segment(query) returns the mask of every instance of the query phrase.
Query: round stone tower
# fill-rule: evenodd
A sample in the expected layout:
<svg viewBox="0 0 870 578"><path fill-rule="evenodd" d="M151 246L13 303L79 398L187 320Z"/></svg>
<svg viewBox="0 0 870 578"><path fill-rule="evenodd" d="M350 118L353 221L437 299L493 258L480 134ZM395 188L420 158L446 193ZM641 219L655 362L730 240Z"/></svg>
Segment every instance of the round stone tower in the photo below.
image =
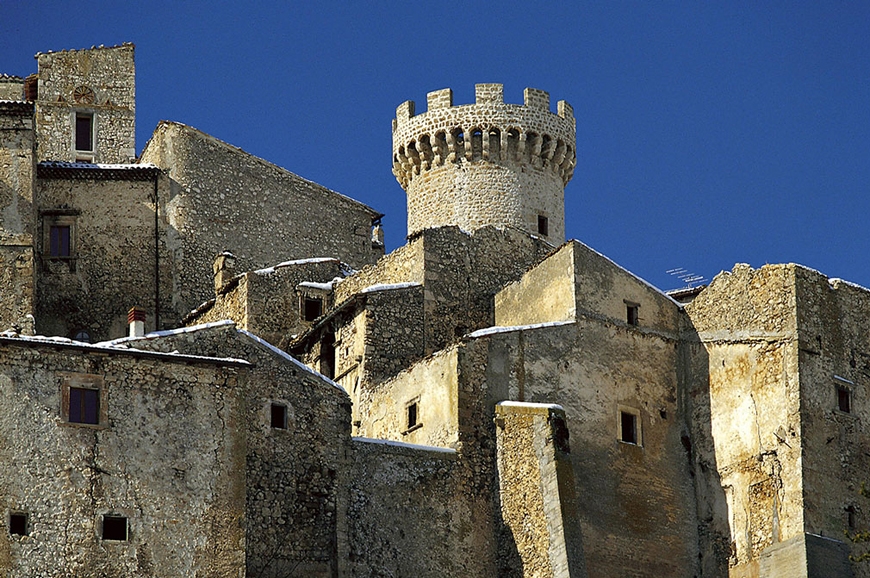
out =
<svg viewBox="0 0 870 578"><path fill-rule="evenodd" d="M451 88L427 94L427 112L415 116L413 101L407 101L398 107L393 126L393 172L408 196L408 236L429 228L453 224L470 231L488 225L500 227L511 226L539 235L556 245L564 241L564 187L571 178L576 162L575 120L571 106L564 101L558 101L557 114L550 113L548 92L525 88L523 105L505 104L502 84L476 84L476 104L453 107Z"/></svg>

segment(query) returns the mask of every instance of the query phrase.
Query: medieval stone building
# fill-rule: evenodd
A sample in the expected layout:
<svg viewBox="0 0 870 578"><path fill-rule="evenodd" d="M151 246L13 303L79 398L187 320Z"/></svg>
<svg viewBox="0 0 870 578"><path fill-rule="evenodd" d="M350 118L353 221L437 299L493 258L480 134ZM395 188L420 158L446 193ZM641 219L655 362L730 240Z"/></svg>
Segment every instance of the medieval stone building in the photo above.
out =
<svg viewBox="0 0 870 578"><path fill-rule="evenodd" d="M0 323L0 449L0 574L7 576L230 576L781 577L870 577L861 542L848 539L870 527L870 437L863 424L870 416L870 291L797 265L737 266L696 290L665 294L578 241L565 241L564 188L576 163L574 111L562 100L552 112L548 93L526 88L524 104L505 104L501 84L477 84L475 104L456 106L449 89L429 93L426 113L404 102L393 122L393 171L408 196L408 243L385 256L377 211L182 124L163 121L137 158L134 140L135 104L133 45L38 54L38 71L25 79L0 75Z"/></svg>

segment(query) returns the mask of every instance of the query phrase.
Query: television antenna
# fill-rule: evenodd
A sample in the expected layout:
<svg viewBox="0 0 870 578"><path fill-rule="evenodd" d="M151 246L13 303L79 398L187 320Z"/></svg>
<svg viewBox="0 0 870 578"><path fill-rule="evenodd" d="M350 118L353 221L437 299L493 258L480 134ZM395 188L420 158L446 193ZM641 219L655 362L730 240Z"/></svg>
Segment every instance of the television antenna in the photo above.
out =
<svg viewBox="0 0 870 578"><path fill-rule="evenodd" d="M708 281L704 276L691 272L684 268L680 267L665 271L669 274L679 279L684 283L685 283L687 288L693 288L693 285L704 283Z"/></svg>

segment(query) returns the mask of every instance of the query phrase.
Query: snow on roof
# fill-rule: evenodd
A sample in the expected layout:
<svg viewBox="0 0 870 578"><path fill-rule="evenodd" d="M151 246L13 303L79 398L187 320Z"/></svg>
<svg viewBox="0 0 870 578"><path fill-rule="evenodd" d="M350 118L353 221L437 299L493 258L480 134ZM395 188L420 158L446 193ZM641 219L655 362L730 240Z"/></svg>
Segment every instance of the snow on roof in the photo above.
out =
<svg viewBox="0 0 870 578"><path fill-rule="evenodd" d="M136 341L147 340L199 331L210 328L220 327L230 325L234 326L236 324L231 320L227 319L198 325L183 327L175 329L151 332L139 337L126 337L99 343L102 345L125 345Z"/></svg>
<svg viewBox="0 0 870 578"><path fill-rule="evenodd" d="M367 287L361 290L360 293L370 293L382 291L395 290L421 286L421 284L416 282L405 282L407 283L385 284L375 284Z"/></svg>
<svg viewBox="0 0 870 578"><path fill-rule="evenodd" d="M51 168L86 169L128 169L132 170L141 169L158 169L157 165L151 163L125 164L94 163L84 162L48 161L39 162L40 166Z"/></svg>
<svg viewBox="0 0 870 578"><path fill-rule="evenodd" d="M564 411L564 407L558 404L544 403L523 402L507 400L508 401L503 401L496 404L498 406L518 407L535 408L544 408Z"/></svg>
<svg viewBox="0 0 870 578"><path fill-rule="evenodd" d="M555 327L573 324L576 322L570 319L569 321L558 321L535 324L516 326L496 326L478 330L466 335L465 338L474 339L495 334L536 329L550 327Z"/></svg>
<svg viewBox="0 0 870 578"><path fill-rule="evenodd" d="M266 275L274 273L277 268L306 264L330 262L339 262L338 258L326 257L321 257L317 258L311 258L286 261L273 266L253 271L258 274Z"/></svg>
<svg viewBox="0 0 870 578"><path fill-rule="evenodd" d="M18 342L32 344L57 345L90 351L111 352L126 354L132 354L168 358L177 358L177 360L228 363L250 365L246 360L235 358L183 354L176 352L162 352L136 349L128 346L121 340L102 342L92 344L57 336L25 336L18 334L13 331L8 330L0 333L0 338L12 342ZM131 341L131 338L124 338Z"/></svg>
<svg viewBox="0 0 870 578"><path fill-rule="evenodd" d="M857 289L870 292L870 289L853 282L848 281L838 278L829 278L828 281L831 287L836 289L837 285L841 284Z"/></svg>
<svg viewBox="0 0 870 578"><path fill-rule="evenodd" d="M352 437L353 441L359 441L357 442L383 445L387 446L400 447L414 450L427 451L442 453L455 454L456 450L452 448L448 448L433 446L413 444L398 441L360 437Z"/></svg>
<svg viewBox="0 0 870 578"><path fill-rule="evenodd" d="M338 389L347 394L347 391L340 385L331 379L312 369L287 353L261 338L245 330L238 330L238 332L245 335L274 353L295 365L300 369L308 373L317 377Z"/></svg>
<svg viewBox="0 0 870 578"><path fill-rule="evenodd" d="M152 332L140 337L126 337L99 344L105 346L112 346L116 347L124 345L129 347L133 342L196 332L212 328L235 326L235 322L229 319L175 329ZM325 381L336 388L347 394L346 390L340 385L327 377L312 369L280 349L263 339L243 329L236 329L239 333L244 335L306 372L311 374Z"/></svg>
<svg viewBox="0 0 870 578"><path fill-rule="evenodd" d="M298 287L308 288L329 291L333 290L335 285L344 279L337 277L331 281L326 283L310 282L299 282Z"/></svg>

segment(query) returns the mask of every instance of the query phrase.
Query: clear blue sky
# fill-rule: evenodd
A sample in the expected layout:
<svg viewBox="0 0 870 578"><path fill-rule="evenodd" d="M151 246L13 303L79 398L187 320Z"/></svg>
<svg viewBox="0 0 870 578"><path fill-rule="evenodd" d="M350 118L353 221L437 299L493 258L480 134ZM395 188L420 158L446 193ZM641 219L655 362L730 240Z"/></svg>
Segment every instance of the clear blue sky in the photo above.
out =
<svg viewBox="0 0 870 578"><path fill-rule="evenodd" d="M679 266L710 278L739 261L757 265L794 261L870 288L870 2L453 2L164 2L0 0L0 72L23 76L36 71L35 52L135 42L138 75L137 146L139 151L161 118L189 124L314 181L358 199L383 212L389 250L405 242L405 197L391 173L391 120L398 104L412 98L423 111L427 91L452 87L456 104L472 103L475 82L502 82L508 102L521 102L523 87L541 88L573 105L577 118L578 167L566 190L567 232L664 290L681 285L665 271Z"/></svg>

